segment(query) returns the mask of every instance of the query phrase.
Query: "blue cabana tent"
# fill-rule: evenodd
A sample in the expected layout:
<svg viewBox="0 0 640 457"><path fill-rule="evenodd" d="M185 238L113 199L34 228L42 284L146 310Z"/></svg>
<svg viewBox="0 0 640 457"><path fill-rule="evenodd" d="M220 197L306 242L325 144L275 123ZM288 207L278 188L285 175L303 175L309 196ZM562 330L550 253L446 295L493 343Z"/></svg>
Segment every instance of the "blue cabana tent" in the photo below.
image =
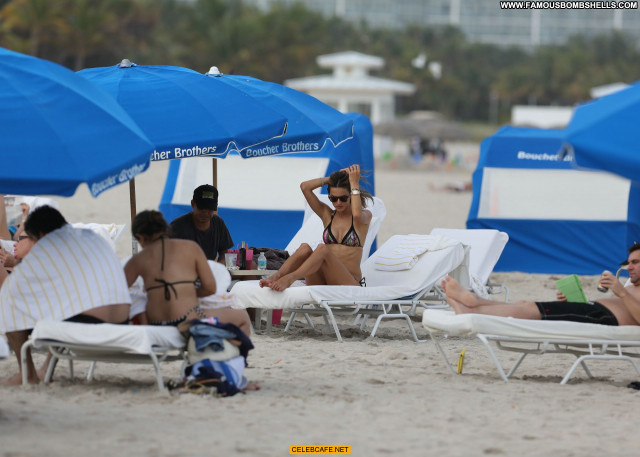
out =
<svg viewBox="0 0 640 457"><path fill-rule="evenodd" d="M640 140L640 82L636 82L623 90L580 105L576 109L569 124L566 128L564 137L566 150L573 153L576 166L585 169L594 169L608 171L635 181L640 181L640 156L637 151Z"/></svg>
<svg viewBox="0 0 640 457"><path fill-rule="evenodd" d="M631 181L609 173L574 169L571 156L560 157L565 131L509 127L503 128L482 142L478 165L473 175L473 198L467 222L467 228L490 228L507 232L510 239L496 267L495 271L520 271L533 273L584 274L599 274L605 269L615 271L620 262L627 259L627 247L640 238L640 187Z"/></svg>
<svg viewBox="0 0 640 457"><path fill-rule="evenodd" d="M374 194L373 129L368 117L355 113L348 113L354 124L354 138L335 147L328 143L320 152L295 153L245 159L232 153L218 163L219 214L225 221L236 244L245 241L252 246L284 249L303 223L305 202L298 185L305 180L325 175L358 162L362 169L371 171L363 188ZM189 211L193 189L201 184L211 183L211 159L193 158L186 161L171 161L159 209L168 222Z"/></svg>

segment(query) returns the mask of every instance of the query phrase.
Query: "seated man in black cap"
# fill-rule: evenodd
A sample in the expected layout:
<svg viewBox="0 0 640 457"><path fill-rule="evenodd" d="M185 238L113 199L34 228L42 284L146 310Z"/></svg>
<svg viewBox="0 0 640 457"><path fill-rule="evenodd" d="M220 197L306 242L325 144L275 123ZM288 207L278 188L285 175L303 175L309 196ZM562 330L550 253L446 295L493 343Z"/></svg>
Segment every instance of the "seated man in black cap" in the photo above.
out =
<svg viewBox="0 0 640 457"><path fill-rule="evenodd" d="M233 246L232 238L223 220L216 213L218 202L218 191L213 185L201 185L194 190L193 197L191 202L192 212L183 215L173 220L170 225L169 234L171 238L185 239L194 241L199 244L205 253L208 260L218 261L224 263L224 253Z"/></svg>

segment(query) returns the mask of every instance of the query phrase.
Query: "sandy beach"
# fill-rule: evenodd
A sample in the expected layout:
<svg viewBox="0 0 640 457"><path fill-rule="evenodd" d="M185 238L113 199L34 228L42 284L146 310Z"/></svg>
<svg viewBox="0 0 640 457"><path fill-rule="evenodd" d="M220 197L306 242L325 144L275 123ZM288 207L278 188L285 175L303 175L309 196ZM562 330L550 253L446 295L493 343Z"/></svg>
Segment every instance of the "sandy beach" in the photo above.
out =
<svg viewBox="0 0 640 457"><path fill-rule="evenodd" d="M89 364L80 362L76 367L76 381L69 380L65 364L61 364L52 385L0 388L0 457L54 456L205 456L216 455L289 456L289 445L350 445L353 456L479 456L483 455L528 456L637 456L639 440L634 424L640 417L632 406L640 393L625 386L638 378L630 364L614 363L591 364L595 379L589 380L579 370L567 386L557 384L573 361L571 356L545 355L525 360L516 377L507 384L499 378L485 350L477 340L453 338L443 343L452 355L467 350L463 376L450 375L432 342L414 343L404 323L384 323L375 339L368 337L371 327L362 332L343 320L339 321L345 342L338 343L330 330L321 324L312 331L299 320L289 334L280 325L270 334L259 332L251 336L256 348L250 355L247 376L263 389L227 399L157 392L151 366L99 364L94 382L82 381ZM388 212L377 239L380 244L394 234L429 233L433 227L464 228L472 193L433 192L429 186L470 180L470 171L446 172L379 168L376 172L377 195L385 201ZM70 199L56 199L68 221L126 223L128 228L117 244L120 257L130 252L128 187L124 184L93 200L84 186ZM495 280L509 285L512 299L554 299L557 276L514 273L493 274ZM150 170L136 180L138 209L157 208L168 164L152 163ZM6 378L17 370L14 357L0 362L0 378ZM597 277L581 277L587 295L596 295ZM166 378L179 378L179 362L164 368ZM428 337L418 319L413 323L420 338ZM500 354L506 365L517 356Z"/></svg>

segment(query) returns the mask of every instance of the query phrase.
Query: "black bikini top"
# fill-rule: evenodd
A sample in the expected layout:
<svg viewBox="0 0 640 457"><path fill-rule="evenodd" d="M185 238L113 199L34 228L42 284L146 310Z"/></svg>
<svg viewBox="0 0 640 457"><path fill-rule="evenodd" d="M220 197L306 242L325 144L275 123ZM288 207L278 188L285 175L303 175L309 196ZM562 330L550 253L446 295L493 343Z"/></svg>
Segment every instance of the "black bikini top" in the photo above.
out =
<svg viewBox="0 0 640 457"><path fill-rule="evenodd" d="M346 246L357 247L362 247L360 239L355 229L353 222L353 214L352 217L352 221L350 229L346 233L343 238L341 242L339 243L333 234L331 228L335 212L331 216L331 220L325 229L323 233L323 242L326 244L341 244Z"/></svg>
<svg viewBox="0 0 640 457"><path fill-rule="evenodd" d="M169 301L171 297L171 290L177 299L178 295L174 285L179 284L191 284L196 285L196 280L192 281L185 280L181 281L169 282L163 279L159 278L155 278L156 282L160 283L160 285L149 287L146 290L147 292L151 290L160 288L164 288L164 294L165 300ZM165 271L164 270L165 249L164 242L165 236L160 237L162 245L161 271Z"/></svg>

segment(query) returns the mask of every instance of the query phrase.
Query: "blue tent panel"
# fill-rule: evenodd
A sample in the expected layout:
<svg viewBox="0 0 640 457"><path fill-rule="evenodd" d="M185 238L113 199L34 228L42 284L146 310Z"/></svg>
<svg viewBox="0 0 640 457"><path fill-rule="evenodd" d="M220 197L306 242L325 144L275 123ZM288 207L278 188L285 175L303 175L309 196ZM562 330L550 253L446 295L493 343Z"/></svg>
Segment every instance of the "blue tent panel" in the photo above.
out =
<svg viewBox="0 0 640 457"><path fill-rule="evenodd" d="M284 249L296 233L302 224L304 212L297 211L247 210L232 208L220 208L219 215L223 218L229 229L236 244L245 241L254 247L267 247Z"/></svg>
<svg viewBox="0 0 640 457"><path fill-rule="evenodd" d="M473 175L473 198L467 222L467 228L497 229L509 234L509 240L496 267L495 271L520 271L532 273L571 274L599 274L605 269L612 270L627 258L627 248L635 241L640 240L640 186L632 182L628 197L627 220L594 220L510 219L479 216L483 180L486 168L530 170L534 173L544 170L572 170L571 156L564 158L559 155L563 142L564 131L510 127L504 127L482 142L478 165ZM522 208L527 208L528 201L521 201ZM540 188L544 188L545 182L541 179Z"/></svg>
<svg viewBox="0 0 640 457"><path fill-rule="evenodd" d="M627 258L626 248L632 244L634 239L640 239L640 227L636 225L630 229L625 222L530 220L478 219L467 221L467 227L474 229L495 229L509 233L510 239L493 271L520 271L530 273L569 274L598 274L605 270L615 271L616 266Z"/></svg>

